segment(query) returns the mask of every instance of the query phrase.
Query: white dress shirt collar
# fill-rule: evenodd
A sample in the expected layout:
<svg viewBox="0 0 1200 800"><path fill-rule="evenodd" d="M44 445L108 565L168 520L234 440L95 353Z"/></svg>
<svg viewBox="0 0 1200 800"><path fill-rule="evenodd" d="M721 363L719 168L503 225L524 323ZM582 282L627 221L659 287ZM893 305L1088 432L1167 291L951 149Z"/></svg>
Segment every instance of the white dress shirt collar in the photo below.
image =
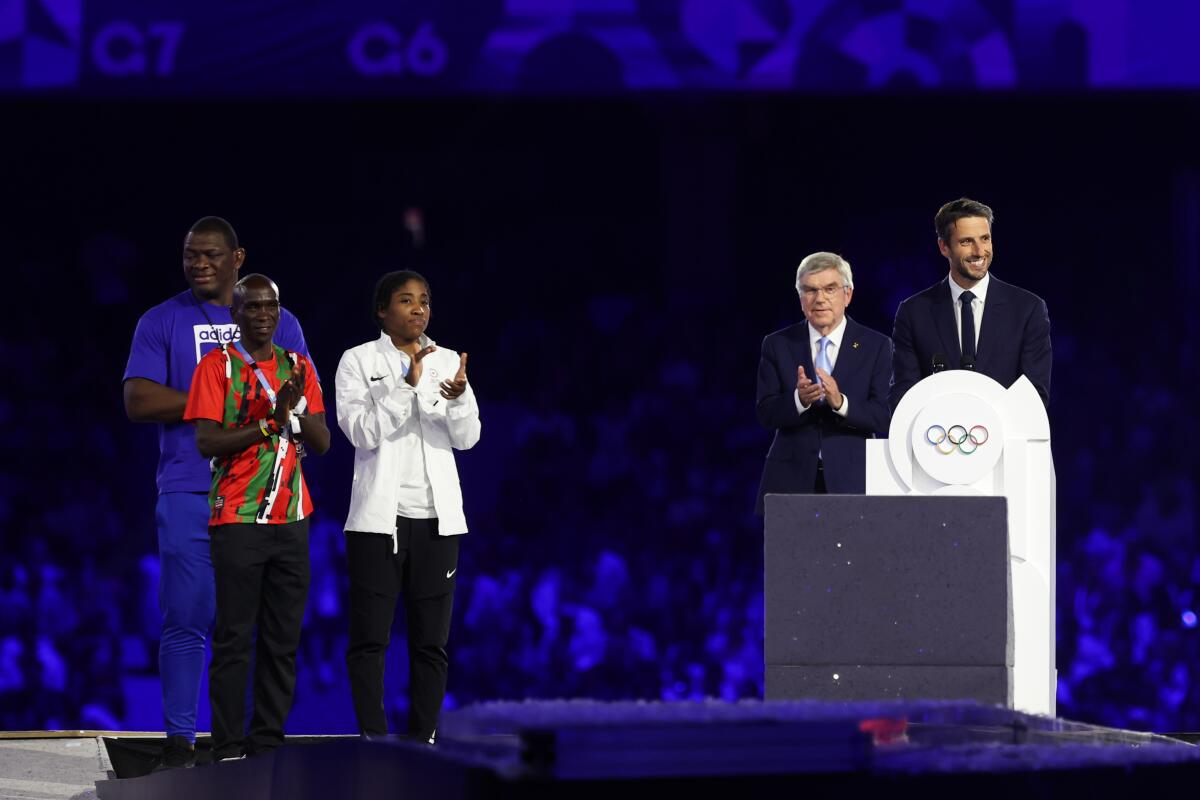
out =
<svg viewBox="0 0 1200 800"><path fill-rule="evenodd" d="M842 320L828 335L829 340L834 347L834 349L830 355L831 363L836 363L836 355L840 350L847 323L847 319L844 315ZM810 350L813 355L814 359L819 347L818 342L822 338L822 334L813 326L809 323L808 327L810 339Z"/></svg>
<svg viewBox="0 0 1200 800"><path fill-rule="evenodd" d="M975 299L981 303L985 303L989 284L990 284L990 272L971 289ZM952 278L948 278L951 292L952 300L957 308L960 303L960 297L965 290Z"/></svg>

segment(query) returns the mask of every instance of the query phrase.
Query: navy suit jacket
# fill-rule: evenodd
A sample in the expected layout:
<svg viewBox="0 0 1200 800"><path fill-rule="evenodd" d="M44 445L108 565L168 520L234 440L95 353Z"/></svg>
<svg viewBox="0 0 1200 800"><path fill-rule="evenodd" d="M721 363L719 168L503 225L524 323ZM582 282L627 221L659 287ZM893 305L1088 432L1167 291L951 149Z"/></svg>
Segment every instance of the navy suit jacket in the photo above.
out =
<svg viewBox="0 0 1200 800"><path fill-rule="evenodd" d="M888 337L859 324L847 317L844 335L832 374L850 404L845 418L825 406L816 404L801 414L795 405L797 366L803 366L808 377L814 376L808 322L796 324L771 334L763 340L757 380L757 418L763 426L776 432L767 457L756 503L756 514L763 514L763 496L768 493L812 493L816 480L818 454L824 465L826 490L837 495L865 492L865 440L887 432L891 414L886 400L891 369L891 344Z"/></svg>
<svg viewBox="0 0 1200 800"><path fill-rule="evenodd" d="M975 371L989 376L1007 388L1023 374L1027 376L1044 401L1048 404L1052 361L1048 310L1043 300L1032 293L1001 281L993 275L990 279L976 350ZM937 284L903 301L897 310L893 335L893 374L888 401L894 410L902 397L915 383L931 374L934 354L944 355L949 369L960 364L961 352L948 276Z"/></svg>

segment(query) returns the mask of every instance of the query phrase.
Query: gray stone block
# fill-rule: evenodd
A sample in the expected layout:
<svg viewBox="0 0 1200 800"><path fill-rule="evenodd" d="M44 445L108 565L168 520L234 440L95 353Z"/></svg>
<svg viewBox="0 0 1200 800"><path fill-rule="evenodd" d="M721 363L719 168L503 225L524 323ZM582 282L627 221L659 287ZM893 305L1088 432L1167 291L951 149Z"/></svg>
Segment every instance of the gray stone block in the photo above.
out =
<svg viewBox="0 0 1200 800"><path fill-rule="evenodd" d="M766 498L765 566L766 666L815 666L828 673L827 665L888 666L1008 667L1012 665L1011 607L1006 500L1002 497L920 496L770 495ZM987 674L1008 675L1002 668Z"/></svg>

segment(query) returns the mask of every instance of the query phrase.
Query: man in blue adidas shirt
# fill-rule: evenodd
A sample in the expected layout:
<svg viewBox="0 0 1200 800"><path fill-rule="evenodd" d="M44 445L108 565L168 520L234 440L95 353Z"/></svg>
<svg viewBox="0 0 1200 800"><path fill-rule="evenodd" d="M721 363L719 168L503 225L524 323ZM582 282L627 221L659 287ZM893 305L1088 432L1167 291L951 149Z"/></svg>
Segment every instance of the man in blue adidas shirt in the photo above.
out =
<svg viewBox="0 0 1200 800"><path fill-rule="evenodd" d="M189 767L195 764L194 745L199 692L205 661L205 644L215 611L214 583L208 532L208 493L211 483L210 463L198 453L193 426L181 421L192 376L201 357L222 342L238 341L241 333L229 314L232 295L245 254L230 223L218 217L203 217L192 226L184 239L183 270L189 289L146 311L137 324L123 381L124 406L131 421L158 423L160 457L157 472L158 496L156 518L161 568L160 602L163 624L159 652L166 744L158 767ZM308 355L303 333L295 316L282 308L275 340L281 347Z"/></svg>

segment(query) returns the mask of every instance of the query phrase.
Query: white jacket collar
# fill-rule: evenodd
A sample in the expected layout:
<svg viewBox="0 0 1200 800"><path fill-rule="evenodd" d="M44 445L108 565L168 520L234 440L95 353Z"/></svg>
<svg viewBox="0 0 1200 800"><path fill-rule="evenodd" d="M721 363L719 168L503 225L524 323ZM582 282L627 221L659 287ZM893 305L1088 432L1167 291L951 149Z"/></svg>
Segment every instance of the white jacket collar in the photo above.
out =
<svg viewBox="0 0 1200 800"><path fill-rule="evenodd" d="M401 354L402 351L398 350L386 332L381 331L379 338L376 341L377 348L383 353L392 353ZM424 334L421 334L418 341L422 348L430 346L435 344L434 340Z"/></svg>

